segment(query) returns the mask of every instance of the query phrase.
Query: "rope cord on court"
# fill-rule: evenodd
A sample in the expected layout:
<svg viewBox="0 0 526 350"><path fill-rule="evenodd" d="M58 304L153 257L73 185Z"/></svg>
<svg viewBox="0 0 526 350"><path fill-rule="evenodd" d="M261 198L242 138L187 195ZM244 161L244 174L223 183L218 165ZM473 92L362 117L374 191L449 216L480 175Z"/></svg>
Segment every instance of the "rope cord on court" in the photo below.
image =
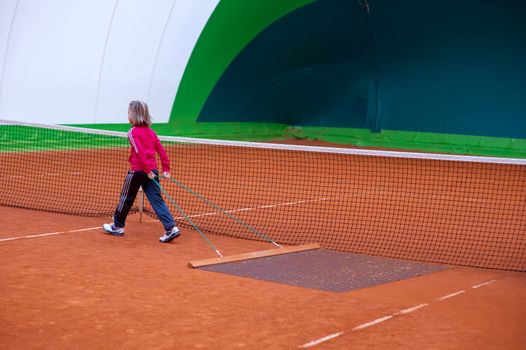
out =
<svg viewBox="0 0 526 350"><path fill-rule="evenodd" d="M268 242L271 243L280 248L283 247L271 239L242 220L232 215L222 208L199 194L186 186L172 177L169 177L168 179L200 199L212 207L218 210L225 215L231 219L237 222Z"/></svg>
<svg viewBox="0 0 526 350"><path fill-rule="evenodd" d="M160 184L157 180L153 179L152 179L160 189L165 195L180 212L191 224L196 230L205 240L214 250L218 255L218 256L223 257L223 256L219 251L213 244L199 228L190 218L191 217L187 216L183 209L178 205L176 201L172 199L172 198Z"/></svg>

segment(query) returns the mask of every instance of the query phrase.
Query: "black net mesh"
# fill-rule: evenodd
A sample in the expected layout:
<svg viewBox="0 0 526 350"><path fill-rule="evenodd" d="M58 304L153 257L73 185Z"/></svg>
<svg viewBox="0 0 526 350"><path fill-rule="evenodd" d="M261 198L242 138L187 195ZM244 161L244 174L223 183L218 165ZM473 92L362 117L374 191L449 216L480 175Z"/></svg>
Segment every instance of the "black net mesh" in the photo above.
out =
<svg viewBox="0 0 526 350"><path fill-rule="evenodd" d="M279 243L295 245L316 242L327 248L350 252L414 260L513 270L526 270L526 160L416 154L346 149L166 138L160 138L172 163L172 175L183 187L165 179L160 180L161 186L203 232L259 240L264 235ZM87 216L111 216L114 212L128 167L129 144L125 133L96 132L73 128L46 127L0 121L0 162L5 178L0 184L0 205ZM165 199L180 226L190 224L170 200ZM155 216L146 200L145 213Z"/></svg>

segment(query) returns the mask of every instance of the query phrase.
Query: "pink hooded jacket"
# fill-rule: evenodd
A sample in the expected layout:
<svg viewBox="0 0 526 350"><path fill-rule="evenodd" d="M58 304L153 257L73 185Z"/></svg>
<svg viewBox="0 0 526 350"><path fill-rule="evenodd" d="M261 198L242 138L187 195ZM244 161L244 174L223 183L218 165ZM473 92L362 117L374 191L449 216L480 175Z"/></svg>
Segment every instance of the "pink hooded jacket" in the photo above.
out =
<svg viewBox="0 0 526 350"><path fill-rule="evenodd" d="M157 135L152 129L146 126L135 126L130 129L128 133L128 137L131 147L131 153L128 159L130 164L131 170L136 171L143 171L148 175L152 170L157 169L156 152L159 154L163 172L170 172L170 164L164 148L163 148Z"/></svg>

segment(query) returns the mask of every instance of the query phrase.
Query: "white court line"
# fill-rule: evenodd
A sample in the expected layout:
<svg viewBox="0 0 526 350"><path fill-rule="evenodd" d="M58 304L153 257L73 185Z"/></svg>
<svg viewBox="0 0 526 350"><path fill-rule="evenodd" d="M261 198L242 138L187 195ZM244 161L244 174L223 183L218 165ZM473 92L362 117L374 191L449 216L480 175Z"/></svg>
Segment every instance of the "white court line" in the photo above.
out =
<svg viewBox="0 0 526 350"><path fill-rule="evenodd" d="M409 308L401 310L390 315L384 316L369 322L364 323L353 328L351 331L357 331L376 325L394 318L399 316L406 315L413 312L423 308L430 305L428 303L422 303ZM307 348L315 346L328 341L332 339L336 338L346 333L346 331L341 331L309 342L299 346L299 348ZM459 291L452 293L446 295L435 300L439 301L445 300L455 296L460 295L466 292L465 290L459 290ZM473 289L488 285L497 281L496 279L489 281L472 286Z"/></svg>
<svg viewBox="0 0 526 350"><path fill-rule="evenodd" d="M94 227L92 228L88 228L80 229L65 231L49 233L37 234L24 236L14 237L4 238L0 239L0 242L11 241L23 239L27 239L34 238L50 236L63 234L66 233L82 232L87 231L98 229L100 229L100 227Z"/></svg>
<svg viewBox="0 0 526 350"><path fill-rule="evenodd" d="M249 211L261 209L266 209L284 206L289 206L309 203L316 202L332 200L342 198L341 196L337 196L333 197L323 198L307 200L302 200L294 202L289 202L253 207L242 208L229 210L224 211L229 214L239 212ZM207 216L221 215L221 212L209 212L207 213L188 215L189 218L193 218ZM174 218L177 219L185 219L184 215Z"/></svg>
<svg viewBox="0 0 526 350"><path fill-rule="evenodd" d="M307 343L300 346L299 348L307 348L315 346L322 343L340 336L345 333L342 331L324 337Z"/></svg>
<svg viewBox="0 0 526 350"><path fill-rule="evenodd" d="M31 178L58 177L60 177L64 175L64 173L44 173L46 174L36 175L31 175ZM10 179L26 179L29 177L25 175L18 175L10 177ZM68 172L67 175L83 175L83 173L81 172Z"/></svg>
<svg viewBox="0 0 526 350"><path fill-rule="evenodd" d="M316 202L328 201L343 198L345 198L341 196L333 196L335 197L330 197L314 199L306 200L301 200L293 202L288 202L273 204L263 205L255 207L240 208L236 209L226 210L223 212L230 214L239 212L243 212L261 209L267 209L279 207L284 206L288 206L304 204ZM191 215L187 215L187 217L192 218L196 218L208 216L212 216L224 214L221 212L206 212L208 213L195 214ZM182 220L187 218L184 216L180 216L173 218L177 220ZM147 222L154 222L159 221L155 219L144 221Z"/></svg>
<svg viewBox="0 0 526 350"><path fill-rule="evenodd" d="M413 307L408 308L400 311L394 314L395 315L401 315L408 314L424 307L430 305L427 303L423 303L425 304L420 304Z"/></svg>
<svg viewBox="0 0 526 350"><path fill-rule="evenodd" d="M264 209L272 207L287 206L307 203L310 202L324 201L334 199L341 198L339 197L334 197L330 198L324 198L308 200L303 200L295 202L281 203L276 204L272 205L265 205L257 207L247 208L243 208L230 210L224 212L231 213L240 212L260 209ZM40 234L24 236L17 237L13 237L0 239L0 242L42 237L57 235L66 233L87 231L96 229L100 229L100 227L94 227L96 228L91 228L75 230L58 232ZM190 215L188 217L192 218L199 217L218 215L223 214L220 212L211 212L207 213ZM151 219L144 222L157 222L157 219ZM174 219L185 219L185 217L178 217Z"/></svg>
<svg viewBox="0 0 526 350"><path fill-rule="evenodd" d="M393 318L395 316L391 315L388 315L366 323L359 325L353 328L352 330L355 331L367 328L380 323L388 320Z"/></svg>
<svg viewBox="0 0 526 350"><path fill-rule="evenodd" d="M439 301L442 301L458 295L465 293L465 290L459 290L459 291L440 297L435 300Z"/></svg>
<svg viewBox="0 0 526 350"><path fill-rule="evenodd" d="M472 286L473 289L476 289L486 285L488 285L497 281L497 280L493 279L495 280L492 280L482 283Z"/></svg>

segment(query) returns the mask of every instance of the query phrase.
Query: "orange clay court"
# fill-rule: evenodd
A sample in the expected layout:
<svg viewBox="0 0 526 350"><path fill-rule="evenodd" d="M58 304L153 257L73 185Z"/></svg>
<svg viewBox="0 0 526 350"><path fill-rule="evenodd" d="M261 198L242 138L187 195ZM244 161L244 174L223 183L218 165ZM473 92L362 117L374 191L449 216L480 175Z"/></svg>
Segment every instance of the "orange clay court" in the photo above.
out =
<svg viewBox="0 0 526 350"><path fill-rule="evenodd" d="M100 225L112 218L83 217L2 206L0 233L1 268L0 301L0 348L5 349L113 349L299 349L523 349L526 345L526 336L523 330L526 317L526 276L524 272L524 227L510 219L519 213L472 216L473 222L466 223L453 213L466 209L463 205L477 201L465 187L447 190L464 199L446 210L430 210L442 204L444 197L430 194L429 188L440 184L433 176L441 162L425 167L411 179L403 178L404 163L376 164L373 157L361 168L345 169L359 186L348 193L341 187L338 195L323 200L340 202L343 194L353 199L344 212L359 212L354 221L330 227L337 218L330 215L317 217L317 223L331 232L308 238L276 236L285 246L318 242L323 248L336 249L380 256L428 262L441 270L395 281L337 293L319 289L188 268L189 261L217 258L216 253L190 225L183 225L181 237L169 244L160 244L161 225L149 216L130 215L124 238L101 234ZM294 182L300 181L296 168L295 176L279 176L284 185L276 188L269 183L265 194L254 197L212 191L230 179L222 179L208 187L192 186L211 198L225 198L221 205L231 207L257 206L257 201L288 200L285 189L294 187ZM199 222L215 246L226 256L275 249L272 244L254 238L242 239L225 234L209 234L220 221ZM55 200L68 199L69 194L52 176L44 178L49 182L18 184L18 196L38 202L54 191ZM186 160L184 147L177 156L169 156L179 161L175 175L187 182L218 166L195 154ZM303 222L320 209L318 201L306 202L305 217L283 214L273 217L289 232L307 230ZM411 214L403 221L381 218L389 215L393 203L368 202L393 189L401 198L395 207ZM79 164L60 163L45 168L60 167L60 184L72 181L90 169L79 169ZM501 192L524 192L524 188L485 188L476 175L467 181L471 187L480 187L497 203ZM404 232L403 224L415 227L425 233L416 240ZM419 210L436 225L431 234L417 217ZM222 163L224 173L235 172L240 159ZM382 166L388 180L374 180L375 166ZM314 176L338 183L332 172L322 171ZM491 220L497 223L481 233L477 221ZM458 222L462 232L456 236L444 222ZM110 201L117 197L121 188L105 187ZM411 183L404 187L388 188L398 177ZM94 155L102 167L116 156ZM497 170L520 176L513 167L503 166ZM477 241L473 238L494 233L496 238ZM87 185L77 193L89 196L92 188ZM496 269L466 267L475 264L501 267ZM313 278L321 279L333 272L329 270ZM251 178L257 175L246 169L243 176ZM510 252L495 258L493 251ZM373 214L380 216L376 221L366 221ZM174 197L184 199L185 193L178 191ZM320 169L331 165L322 159ZM365 174L369 182L363 182L359 174ZM414 195L426 198L427 206ZM10 182L16 187L19 177Z"/></svg>
<svg viewBox="0 0 526 350"><path fill-rule="evenodd" d="M187 262L193 259L214 257L214 253L193 230L183 229L183 235L171 244L158 244L159 224L153 220L137 223L138 215L131 216L125 237L114 237L102 234L99 228L102 220L3 207L0 235L1 266L0 303L0 348L5 349L116 349L295 349L300 347L318 349L523 349L526 342L524 323L526 316L526 278L525 273L461 267L455 267L419 277L344 293L334 293L187 268ZM268 249L270 244L215 235L212 239L225 253L234 254Z"/></svg>

